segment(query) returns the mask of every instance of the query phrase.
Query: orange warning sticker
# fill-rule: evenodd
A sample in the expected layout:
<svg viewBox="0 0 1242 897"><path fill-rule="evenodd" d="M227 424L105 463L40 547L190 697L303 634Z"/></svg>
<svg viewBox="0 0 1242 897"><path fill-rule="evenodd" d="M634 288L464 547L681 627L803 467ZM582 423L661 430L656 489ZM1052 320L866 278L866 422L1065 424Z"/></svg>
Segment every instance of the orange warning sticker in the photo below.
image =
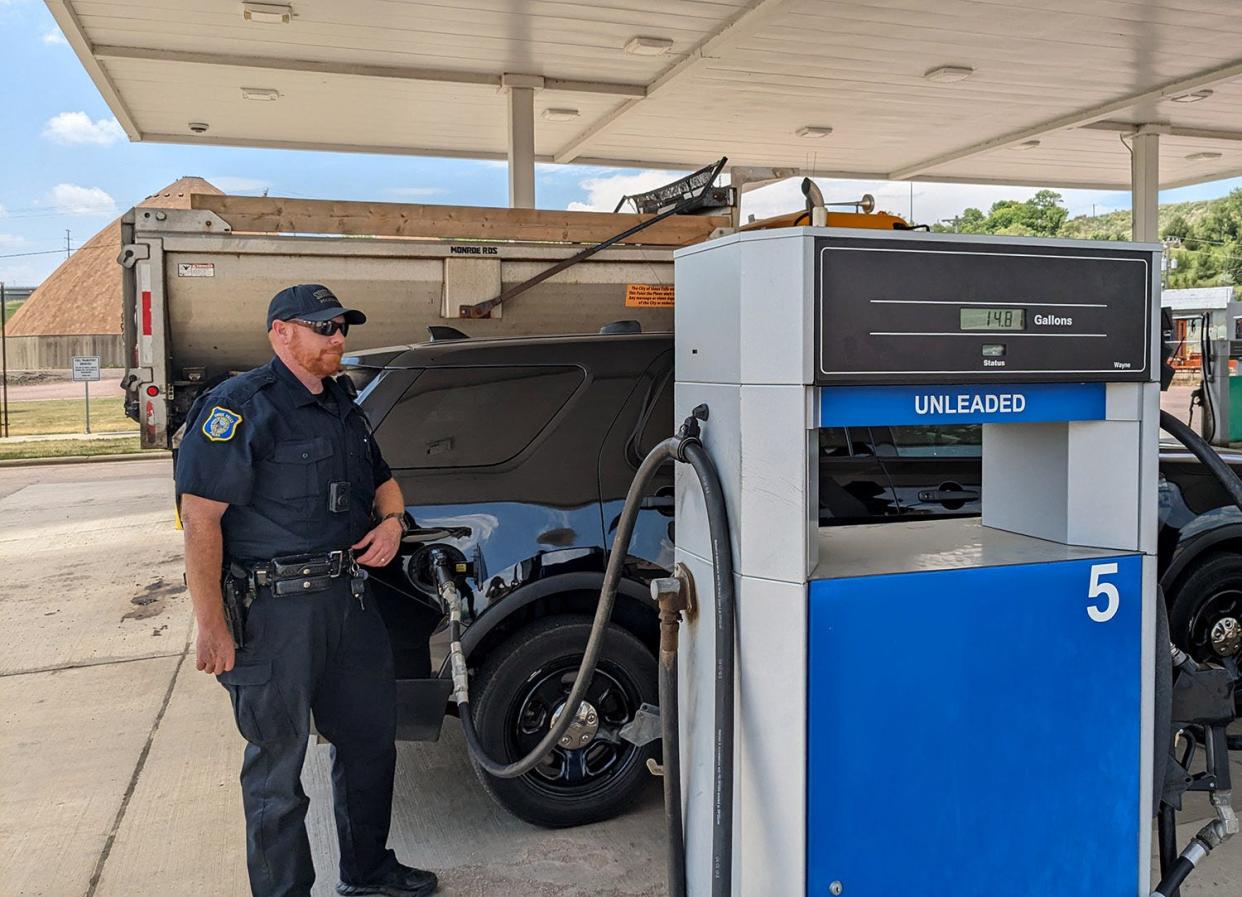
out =
<svg viewBox="0 0 1242 897"><path fill-rule="evenodd" d="M674 286L659 284L627 284L625 303L626 307L655 308L660 307L674 307Z"/></svg>

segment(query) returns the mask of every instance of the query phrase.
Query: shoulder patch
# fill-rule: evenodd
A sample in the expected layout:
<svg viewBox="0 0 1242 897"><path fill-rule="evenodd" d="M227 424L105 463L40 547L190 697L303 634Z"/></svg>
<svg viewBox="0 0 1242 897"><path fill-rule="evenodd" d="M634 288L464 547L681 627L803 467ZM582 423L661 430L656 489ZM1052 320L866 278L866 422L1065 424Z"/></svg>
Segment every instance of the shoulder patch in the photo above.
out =
<svg viewBox="0 0 1242 897"><path fill-rule="evenodd" d="M230 440L234 437L238 426L243 420L242 415L216 404L211 410L202 424L201 430L208 440L214 442L225 442Z"/></svg>

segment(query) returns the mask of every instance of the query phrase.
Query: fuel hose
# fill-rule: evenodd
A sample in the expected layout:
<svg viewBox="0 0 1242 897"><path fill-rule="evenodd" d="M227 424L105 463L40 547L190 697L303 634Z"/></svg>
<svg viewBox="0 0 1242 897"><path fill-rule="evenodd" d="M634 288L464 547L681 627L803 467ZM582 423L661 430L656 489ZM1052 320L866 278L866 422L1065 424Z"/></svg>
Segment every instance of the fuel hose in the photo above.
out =
<svg viewBox="0 0 1242 897"><path fill-rule="evenodd" d="M642 499L651 480L660 467L674 458L679 444L678 438L670 437L655 446L642 462L630 486L617 525L617 530L584 654L563 711L542 739L527 755L512 762L500 762L487 755L475 728L469 702L467 669L461 645L461 617L460 604L448 554L433 548L432 562L441 596L445 598L450 610L451 663L454 686L453 698L457 703L463 732L469 749L478 764L488 775L503 779L517 778L533 770L556 746L577 718L577 711L587 691L598 661L606 627L612 613L617 591Z"/></svg>
<svg viewBox="0 0 1242 897"><path fill-rule="evenodd" d="M715 601L715 671L711 896L732 897L732 849L734 734L735 598L733 557L723 492L716 468L700 439L699 421L708 419L707 406L698 406L676 435L657 444L641 463L629 488L619 519L587 645L563 711L536 747L519 759L505 763L487 755L475 728L469 702L468 670L461 644L462 602L454 578L453 561L447 552L432 548L432 567L441 596L450 612L450 660L458 713L468 748L478 765L489 775L504 779L517 778L533 770L556 746L572 724L594 673L642 500L658 468L672 460L687 464L693 469L702 491L709 524ZM665 787L666 817L669 821L669 893L675 897L684 894L684 834L681 829L680 788ZM666 764L678 762L675 656L670 664L661 664L661 684L662 722ZM666 805L675 800L676 808Z"/></svg>

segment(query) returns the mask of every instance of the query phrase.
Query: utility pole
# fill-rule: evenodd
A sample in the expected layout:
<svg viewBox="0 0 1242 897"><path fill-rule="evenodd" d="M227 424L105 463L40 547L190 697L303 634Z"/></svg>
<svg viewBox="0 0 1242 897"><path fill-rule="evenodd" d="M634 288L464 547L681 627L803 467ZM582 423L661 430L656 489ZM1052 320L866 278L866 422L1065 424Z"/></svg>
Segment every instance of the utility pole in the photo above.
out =
<svg viewBox="0 0 1242 897"><path fill-rule="evenodd" d="M0 280L0 413L0 437L7 438L9 434L9 413L7 393L7 336L6 332L7 302L4 282Z"/></svg>
<svg viewBox="0 0 1242 897"><path fill-rule="evenodd" d="M71 256L70 229L65 229L66 239L66 256L67 260Z"/></svg>
<svg viewBox="0 0 1242 897"><path fill-rule="evenodd" d="M954 233L960 232L960 225L961 215L955 215L951 218L940 219L940 223L947 224L952 224Z"/></svg>

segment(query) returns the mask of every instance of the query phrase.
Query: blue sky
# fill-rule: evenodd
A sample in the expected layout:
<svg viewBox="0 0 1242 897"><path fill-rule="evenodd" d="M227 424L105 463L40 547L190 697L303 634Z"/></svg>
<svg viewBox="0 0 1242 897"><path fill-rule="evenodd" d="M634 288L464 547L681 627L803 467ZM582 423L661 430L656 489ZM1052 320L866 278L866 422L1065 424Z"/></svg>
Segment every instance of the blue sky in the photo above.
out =
<svg viewBox="0 0 1242 897"><path fill-rule="evenodd" d="M75 248L131 205L184 175L200 175L230 193L326 198L504 206L508 200L504 163L370 155L130 143L40 0L0 0L0 53L6 76L0 95L3 117L4 163L0 168L0 280L17 285L36 285L64 259L66 229ZM538 166L537 201L540 208L612 208L619 196L671 179L675 173L561 166ZM971 205L985 209L998 198L1023 199L1035 192L1033 188L915 184L913 204L915 221L925 223L948 217ZM864 191L875 194L880 207L898 214L910 214L910 186L902 183L824 181L827 199L853 200ZM763 215L789 211L802 205L796 184L791 181L748 194L742 212ZM1072 215L1129 207L1128 192L1062 190ZM1219 196L1242 184L1242 178L1165 192L1163 202Z"/></svg>

